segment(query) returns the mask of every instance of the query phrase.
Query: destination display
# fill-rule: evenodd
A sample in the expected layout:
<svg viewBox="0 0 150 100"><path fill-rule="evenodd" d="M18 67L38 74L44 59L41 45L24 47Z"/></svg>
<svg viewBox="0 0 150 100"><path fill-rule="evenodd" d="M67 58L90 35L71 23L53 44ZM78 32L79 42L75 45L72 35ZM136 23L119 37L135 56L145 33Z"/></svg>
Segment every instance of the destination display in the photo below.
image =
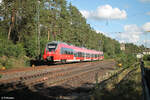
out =
<svg viewBox="0 0 150 100"><path fill-rule="evenodd" d="M48 46L48 48L55 48L57 46L53 46L52 45Z"/></svg>

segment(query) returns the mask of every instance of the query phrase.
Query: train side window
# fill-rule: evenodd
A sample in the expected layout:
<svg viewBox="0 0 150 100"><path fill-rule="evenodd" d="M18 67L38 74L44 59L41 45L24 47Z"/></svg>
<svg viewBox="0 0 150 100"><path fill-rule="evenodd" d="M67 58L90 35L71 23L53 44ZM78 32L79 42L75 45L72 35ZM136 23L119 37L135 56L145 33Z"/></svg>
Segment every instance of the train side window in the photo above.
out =
<svg viewBox="0 0 150 100"><path fill-rule="evenodd" d="M68 56L70 53L70 51L67 51Z"/></svg>
<svg viewBox="0 0 150 100"><path fill-rule="evenodd" d="M89 58L90 56L89 52L87 57Z"/></svg>
<svg viewBox="0 0 150 100"><path fill-rule="evenodd" d="M92 57L94 57L94 54L92 54Z"/></svg>
<svg viewBox="0 0 150 100"><path fill-rule="evenodd" d="M81 52L79 52L79 57L81 57Z"/></svg>
<svg viewBox="0 0 150 100"><path fill-rule="evenodd" d="M85 53L83 53L83 57L86 57Z"/></svg>
<svg viewBox="0 0 150 100"><path fill-rule="evenodd" d="M61 48L61 54L63 54L63 48Z"/></svg>
<svg viewBox="0 0 150 100"><path fill-rule="evenodd" d="M69 55L71 55L71 51L69 51Z"/></svg>
<svg viewBox="0 0 150 100"><path fill-rule="evenodd" d="M64 54L64 48L61 48L61 54Z"/></svg>
<svg viewBox="0 0 150 100"><path fill-rule="evenodd" d="M72 51L70 51L70 55L72 55Z"/></svg>
<svg viewBox="0 0 150 100"><path fill-rule="evenodd" d="M75 55L75 57L78 57L78 52L76 52Z"/></svg>
<svg viewBox="0 0 150 100"><path fill-rule="evenodd" d="M78 57L80 57L80 53L78 51Z"/></svg>
<svg viewBox="0 0 150 100"><path fill-rule="evenodd" d="M71 51L71 55L73 55L73 51Z"/></svg>
<svg viewBox="0 0 150 100"><path fill-rule="evenodd" d="M66 49L65 52L66 55L68 53Z"/></svg>
<svg viewBox="0 0 150 100"><path fill-rule="evenodd" d="M81 51L80 53L80 57L83 57L83 53Z"/></svg>
<svg viewBox="0 0 150 100"><path fill-rule="evenodd" d="M74 51L74 56L77 57L76 53Z"/></svg>
<svg viewBox="0 0 150 100"><path fill-rule="evenodd" d="M70 53L69 49L67 52L68 56Z"/></svg>

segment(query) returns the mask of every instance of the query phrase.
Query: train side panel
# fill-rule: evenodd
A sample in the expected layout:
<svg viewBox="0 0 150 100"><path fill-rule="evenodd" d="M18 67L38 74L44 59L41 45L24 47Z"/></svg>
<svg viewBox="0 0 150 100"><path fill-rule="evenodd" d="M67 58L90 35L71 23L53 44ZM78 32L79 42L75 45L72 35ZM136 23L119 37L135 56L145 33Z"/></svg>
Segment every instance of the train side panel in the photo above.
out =
<svg viewBox="0 0 150 100"><path fill-rule="evenodd" d="M47 44L45 49L44 52L43 59L51 62L61 62L63 61L68 62L83 61L101 60L104 59L103 52L96 51L94 50L90 50L83 48L81 48L73 46L67 45L68 44L58 43L53 42L48 44Z"/></svg>

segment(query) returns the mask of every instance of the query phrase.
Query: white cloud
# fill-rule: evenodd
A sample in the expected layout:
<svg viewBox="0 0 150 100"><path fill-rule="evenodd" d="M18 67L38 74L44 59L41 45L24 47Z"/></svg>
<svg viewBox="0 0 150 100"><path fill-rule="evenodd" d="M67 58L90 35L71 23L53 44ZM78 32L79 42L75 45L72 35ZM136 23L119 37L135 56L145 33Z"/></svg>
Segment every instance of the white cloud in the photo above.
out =
<svg viewBox="0 0 150 100"><path fill-rule="evenodd" d="M145 23L142 27L144 31L150 31L150 22L146 22L148 23Z"/></svg>
<svg viewBox="0 0 150 100"><path fill-rule="evenodd" d="M120 37L120 42L125 42L138 43L136 42L140 40L140 35L144 32L142 32L141 28L134 24L130 25L125 25L124 27L124 31L125 32L121 33L119 39Z"/></svg>
<svg viewBox="0 0 150 100"><path fill-rule="evenodd" d="M150 48L150 40L148 39L147 39L143 41L143 45L145 45L145 46Z"/></svg>
<svg viewBox="0 0 150 100"><path fill-rule="evenodd" d="M80 11L85 18L96 19L97 20L112 19L124 19L128 16L127 15L125 10L121 10L118 8L112 8L112 6L108 5L103 5L105 6L100 6L94 11L90 11L82 10Z"/></svg>
<svg viewBox="0 0 150 100"><path fill-rule="evenodd" d="M150 22L148 22L143 25L144 26L139 27L135 24L127 25L124 26L124 32L120 33L117 39L121 42L129 43L140 44L138 43L143 44L145 44L143 45L148 44L146 46L150 47L150 40L148 37L147 40L145 40L145 36L150 36L147 34L148 35L143 34L146 32L144 31L149 31L150 29ZM146 41L146 43L144 42Z"/></svg>
<svg viewBox="0 0 150 100"><path fill-rule="evenodd" d="M150 0L139 0L142 2L150 2Z"/></svg>
<svg viewBox="0 0 150 100"><path fill-rule="evenodd" d="M148 15L150 15L150 12L145 13Z"/></svg>
<svg viewBox="0 0 150 100"><path fill-rule="evenodd" d="M103 31L95 30L97 34L98 33L105 33Z"/></svg>
<svg viewBox="0 0 150 100"><path fill-rule="evenodd" d="M89 18L91 13L91 12L84 10L79 11L81 12L81 13L85 18Z"/></svg>

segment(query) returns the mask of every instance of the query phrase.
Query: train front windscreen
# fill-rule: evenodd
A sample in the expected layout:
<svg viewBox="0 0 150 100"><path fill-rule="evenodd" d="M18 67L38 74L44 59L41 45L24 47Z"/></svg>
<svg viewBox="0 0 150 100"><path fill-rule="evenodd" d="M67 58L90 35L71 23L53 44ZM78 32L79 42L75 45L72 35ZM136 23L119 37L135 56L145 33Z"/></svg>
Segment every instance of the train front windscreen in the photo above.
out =
<svg viewBox="0 0 150 100"><path fill-rule="evenodd" d="M56 50L57 46L57 44L48 44L47 47L49 52L54 51Z"/></svg>

